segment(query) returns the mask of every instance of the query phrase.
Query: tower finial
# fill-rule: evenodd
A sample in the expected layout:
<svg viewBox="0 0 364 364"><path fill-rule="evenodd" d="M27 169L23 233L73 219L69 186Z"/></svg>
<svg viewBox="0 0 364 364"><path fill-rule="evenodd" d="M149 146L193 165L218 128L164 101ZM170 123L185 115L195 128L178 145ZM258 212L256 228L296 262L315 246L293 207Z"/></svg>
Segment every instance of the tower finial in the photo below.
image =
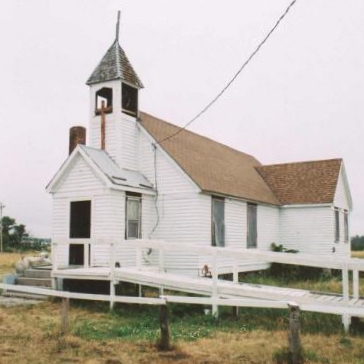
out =
<svg viewBox="0 0 364 364"><path fill-rule="evenodd" d="M116 39L118 42L119 38L119 34L120 20L120 11L119 9L117 16L116 32Z"/></svg>

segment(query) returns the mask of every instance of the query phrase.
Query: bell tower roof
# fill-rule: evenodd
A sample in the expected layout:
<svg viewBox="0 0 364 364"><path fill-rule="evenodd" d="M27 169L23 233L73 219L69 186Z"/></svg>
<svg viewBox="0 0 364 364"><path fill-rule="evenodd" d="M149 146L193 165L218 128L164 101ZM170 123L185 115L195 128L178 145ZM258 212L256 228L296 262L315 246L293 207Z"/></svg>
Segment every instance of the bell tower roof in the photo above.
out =
<svg viewBox="0 0 364 364"><path fill-rule="evenodd" d="M118 20L116 30L116 38L114 42L103 57L100 62L86 82L87 85L90 85L102 82L114 80L121 80L139 89L144 87L141 81L136 73L133 68L124 51L121 47L118 40L119 36L119 23L120 11L118 14Z"/></svg>

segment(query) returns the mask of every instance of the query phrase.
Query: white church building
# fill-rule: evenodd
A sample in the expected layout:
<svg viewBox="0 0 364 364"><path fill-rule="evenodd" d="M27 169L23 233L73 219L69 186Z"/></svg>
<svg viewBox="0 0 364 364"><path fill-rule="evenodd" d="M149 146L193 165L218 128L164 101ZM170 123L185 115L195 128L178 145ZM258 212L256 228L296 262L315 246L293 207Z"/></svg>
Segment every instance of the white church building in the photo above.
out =
<svg viewBox="0 0 364 364"><path fill-rule="evenodd" d="M85 132L83 127L71 128L70 143L70 155L46 187L53 199L53 215L52 242L68 240L64 248L57 249L57 263L62 266L81 266L86 265L103 266L109 264L107 248L96 241L130 241L131 246L134 239L156 239L185 246L185 252L169 253L165 258L165 270L198 275L205 263L203 259L189 252L189 246L211 246L270 251L272 243L304 253L325 257L350 257L349 219L352 208L352 201L343 160L337 159L267 165L263 165L252 156L162 120L139 110L138 93L144 87L120 45L118 35L87 81L90 94L88 138L89 146L85 145ZM132 264L130 254L126 251L116 259L119 266ZM79 241L90 240L89 250ZM147 251L145 259L152 259L153 252Z"/></svg>

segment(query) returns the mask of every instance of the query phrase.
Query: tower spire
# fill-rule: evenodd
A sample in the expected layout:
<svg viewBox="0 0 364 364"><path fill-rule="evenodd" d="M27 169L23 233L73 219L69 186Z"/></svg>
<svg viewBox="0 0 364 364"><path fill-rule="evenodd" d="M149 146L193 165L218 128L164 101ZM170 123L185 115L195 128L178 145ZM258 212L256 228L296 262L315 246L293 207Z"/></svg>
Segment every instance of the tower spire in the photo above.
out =
<svg viewBox="0 0 364 364"><path fill-rule="evenodd" d="M116 31L116 40L118 43L119 39L119 35L120 21L120 9L117 14L117 18Z"/></svg>

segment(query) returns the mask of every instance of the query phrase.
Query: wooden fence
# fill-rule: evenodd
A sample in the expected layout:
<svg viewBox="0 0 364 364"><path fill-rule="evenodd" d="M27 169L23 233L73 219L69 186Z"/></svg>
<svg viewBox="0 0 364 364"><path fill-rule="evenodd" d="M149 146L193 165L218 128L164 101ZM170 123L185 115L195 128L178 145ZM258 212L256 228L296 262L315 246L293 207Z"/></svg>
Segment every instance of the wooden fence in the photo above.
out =
<svg viewBox="0 0 364 364"><path fill-rule="evenodd" d="M213 297L194 297L165 295L157 298L122 296L118 296L114 297L114 302L130 304L137 304L156 305L160 306L160 312L159 316L160 324L160 338L158 346L161 350L171 350L171 343L168 316L168 303L192 304L203 305L215 305L239 307L252 307L282 309L289 309L289 328L288 339L289 351L294 363L298 363L295 358L298 360L300 351L300 338L299 305L293 302L274 301L250 299L240 299L228 298L224 299ZM61 298L60 333L65 336L69 329L69 323L70 299L74 299L98 301L110 301L110 296L106 295L78 293L27 286L21 286L5 284L0 284L0 289L31 294L43 295L44 296Z"/></svg>

